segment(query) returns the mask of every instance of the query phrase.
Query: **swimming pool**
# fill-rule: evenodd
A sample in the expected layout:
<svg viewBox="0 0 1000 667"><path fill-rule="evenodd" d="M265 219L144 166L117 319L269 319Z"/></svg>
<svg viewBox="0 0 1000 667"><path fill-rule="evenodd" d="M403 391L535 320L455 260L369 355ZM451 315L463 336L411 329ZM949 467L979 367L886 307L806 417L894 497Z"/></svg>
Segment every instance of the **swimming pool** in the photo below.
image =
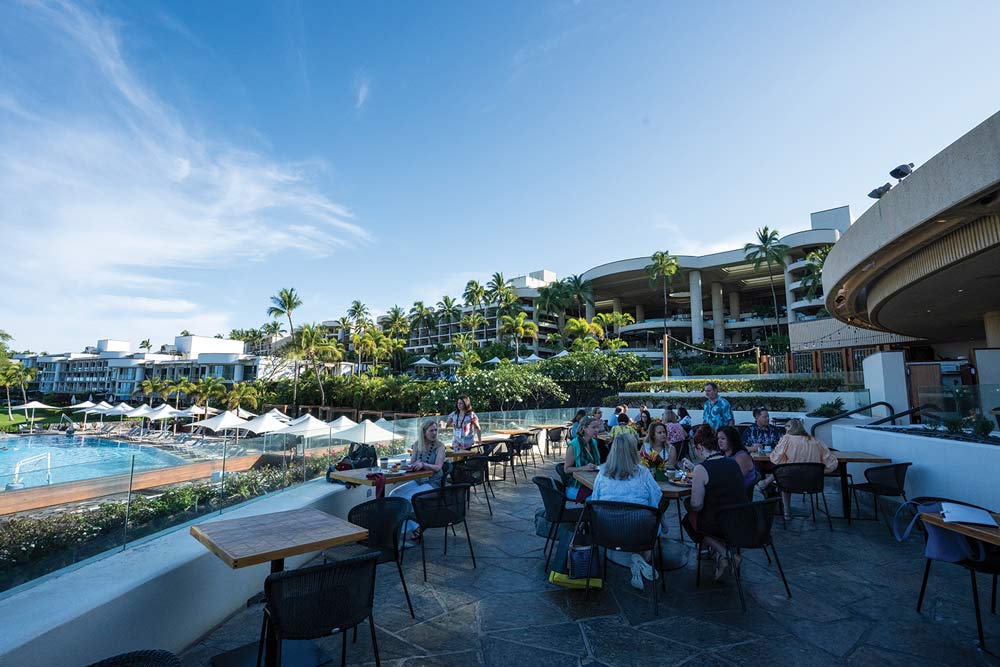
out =
<svg viewBox="0 0 1000 667"><path fill-rule="evenodd" d="M39 459L22 464L18 481L29 487L129 473L134 454L136 472L166 467L186 463L185 459L166 453L154 447L104 438L60 435L34 435L0 439L0 492L12 481L17 463L33 457Z"/></svg>

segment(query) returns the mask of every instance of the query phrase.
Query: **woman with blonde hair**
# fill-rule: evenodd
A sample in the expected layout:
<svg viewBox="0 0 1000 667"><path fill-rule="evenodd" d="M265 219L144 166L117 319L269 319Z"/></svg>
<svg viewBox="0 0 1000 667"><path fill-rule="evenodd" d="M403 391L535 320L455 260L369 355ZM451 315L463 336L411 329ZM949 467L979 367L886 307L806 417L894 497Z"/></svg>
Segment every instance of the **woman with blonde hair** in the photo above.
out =
<svg viewBox="0 0 1000 667"><path fill-rule="evenodd" d="M638 439L632 433L622 433L614 438L607 460L596 477L590 500L602 500L638 504L659 508L663 501L662 491L647 468L639 463ZM641 591L644 587L643 578L653 581L655 574L650 562L651 552L640 554L631 554L630 567L632 576L630 584Z"/></svg>
<svg viewBox="0 0 1000 667"><path fill-rule="evenodd" d="M789 419L786 429L786 435L782 437L768 457L773 465L780 465L790 463L822 463L826 473L834 472L838 466L838 461L836 457L822 441L808 434L801 419ZM785 520L790 519L790 506L791 494L787 492L782 492L782 500ZM773 475L769 475L761 482L762 490L767 496L767 489L774 480Z"/></svg>
<svg viewBox="0 0 1000 667"><path fill-rule="evenodd" d="M654 422L648 431L640 452L640 456L648 468L656 468L662 466L666 468L677 468L678 449L669 442L669 425L661 422Z"/></svg>
<svg viewBox="0 0 1000 667"><path fill-rule="evenodd" d="M433 471L433 476L411 481L397 486L390 495L409 499L417 493L441 486L445 456L445 447L437 438L439 427L437 420L426 420L422 424L416 440L413 444L409 467L410 471Z"/></svg>

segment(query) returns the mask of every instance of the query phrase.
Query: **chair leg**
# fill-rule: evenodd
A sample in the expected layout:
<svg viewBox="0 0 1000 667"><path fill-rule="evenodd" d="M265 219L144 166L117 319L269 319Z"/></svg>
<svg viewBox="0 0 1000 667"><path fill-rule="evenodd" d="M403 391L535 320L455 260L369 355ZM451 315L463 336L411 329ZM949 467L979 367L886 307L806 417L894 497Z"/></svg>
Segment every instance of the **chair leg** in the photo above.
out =
<svg viewBox="0 0 1000 667"><path fill-rule="evenodd" d="M657 571L659 574L661 582L661 587L664 592L666 591L665 580L665 573L663 565L662 543L660 541L659 537L657 537L657 557L659 561L658 569Z"/></svg>
<svg viewBox="0 0 1000 667"><path fill-rule="evenodd" d="M484 494L488 508L490 516L492 517L493 515L491 506L490 502L489 493L485 487L484 488Z"/></svg>
<svg viewBox="0 0 1000 667"><path fill-rule="evenodd" d="M979 647L985 649L985 645L981 614L976 576L975 570L969 569L970 574L974 606L976 618Z"/></svg>
<svg viewBox="0 0 1000 667"><path fill-rule="evenodd" d="M404 573L401 564L401 554L400 558L396 560L396 563L402 586L411 617L415 619L415 614L408 591L407 585L405 581Z"/></svg>
<svg viewBox="0 0 1000 667"><path fill-rule="evenodd" d="M815 494L809 494L810 503L811 507L811 513L812 521L815 525L816 517L816 507Z"/></svg>
<svg viewBox="0 0 1000 667"><path fill-rule="evenodd" d="M357 625L355 625L353 629L352 644L356 644L357 640Z"/></svg>
<svg viewBox="0 0 1000 667"><path fill-rule="evenodd" d="M873 499L875 519L877 521L881 520L880 519L879 504L878 499L878 495L873 493Z"/></svg>
<svg viewBox="0 0 1000 667"><path fill-rule="evenodd" d="M782 567L780 561L775 545L772 540L769 546L770 546L775 558L775 561L779 570L784 586L786 590L787 597L790 599L792 597L790 589Z"/></svg>
<svg viewBox="0 0 1000 667"><path fill-rule="evenodd" d="M421 539L420 541L422 561L424 582L428 581L427 580L426 560L425 549L425 539Z"/></svg>
<svg viewBox="0 0 1000 667"><path fill-rule="evenodd" d="M997 585L998 575L994 574L993 577L992 589L991 608L991 614L996 614Z"/></svg>
<svg viewBox="0 0 1000 667"><path fill-rule="evenodd" d="M376 667L380 667L381 663L376 637L375 625L374 622L373 615L369 614L369 622L371 634L373 650L375 659Z"/></svg>
<svg viewBox="0 0 1000 667"><path fill-rule="evenodd" d="M558 524L552 523L550 526L543 551L546 555L545 568L545 572L549 572L549 565L551 557L551 551L554 551L554 545L550 551L549 544L553 538L553 534Z"/></svg>
<svg viewBox="0 0 1000 667"><path fill-rule="evenodd" d="M658 594L657 587L654 580L651 584L653 602L654 610L654 617L658 617ZM653 558L655 565L656 559L655 554ZM660 574L661 580L663 579L662 573ZM656 538L658 543L658 536L657 538ZM654 573L656 571L654 568Z"/></svg>
<svg viewBox="0 0 1000 667"><path fill-rule="evenodd" d="M677 513L679 529L680 540L683 545L685 540L682 516L682 506L681 499L677 497L676 501L677 505Z"/></svg>
<svg viewBox="0 0 1000 667"><path fill-rule="evenodd" d="M763 550L769 566L772 564L772 561L769 553L766 546L761 550Z"/></svg>
<svg viewBox="0 0 1000 667"><path fill-rule="evenodd" d="M916 609L917 613L921 612L922 605L925 593L932 562L933 559L927 558L920 591L918 597L917 605Z"/></svg>
<svg viewBox="0 0 1000 667"><path fill-rule="evenodd" d="M824 509L828 522L828 525L830 532L833 532L832 524L832 520L830 516L828 505L824 492L821 495L823 501Z"/></svg>
<svg viewBox="0 0 1000 667"><path fill-rule="evenodd" d="M471 538L466 520L463 517L463 524L464 526L471 557L474 569L477 568Z"/></svg>
<svg viewBox="0 0 1000 667"><path fill-rule="evenodd" d="M737 587L741 604L741 608L744 613L748 612L745 600L745 596L742 585L741 576L741 567L738 566L733 568L733 572ZM727 557L731 565L737 562L731 549L727 548Z"/></svg>
<svg viewBox="0 0 1000 667"><path fill-rule="evenodd" d="M342 667L346 667L346 661L347 639L347 635L346 628L341 631L342 637L342 661L341 663Z"/></svg>
<svg viewBox="0 0 1000 667"><path fill-rule="evenodd" d="M701 545L700 541L695 543L696 551L696 588L700 588L701 561Z"/></svg>
<svg viewBox="0 0 1000 667"><path fill-rule="evenodd" d="M856 489L852 488L852 494L854 499L855 505L855 514L859 519L861 518L859 501Z"/></svg>
<svg viewBox="0 0 1000 667"><path fill-rule="evenodd" d="M262 659L265 642L265 639L267 627L267 615L265 612L263 615L260 635L258 645L258 649L256 667L260 667Z"/></svg>

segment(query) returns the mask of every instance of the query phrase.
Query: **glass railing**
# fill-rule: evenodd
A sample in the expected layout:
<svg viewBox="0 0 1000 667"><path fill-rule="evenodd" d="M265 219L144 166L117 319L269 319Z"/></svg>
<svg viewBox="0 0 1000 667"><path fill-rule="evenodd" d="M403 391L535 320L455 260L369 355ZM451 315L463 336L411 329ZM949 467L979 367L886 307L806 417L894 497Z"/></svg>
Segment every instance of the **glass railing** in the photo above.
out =
<svg viewBox="0 0 1000 667"><path fill-rule="evenodd" d="M1000 385L958 385L948 386L918 387L919 406L925 406L920 413L921 422L957 433L974 432L977 427L977 422L981 424L980 428L985 432L986 426L991 424L994 430L1000 428Z"/></svg>

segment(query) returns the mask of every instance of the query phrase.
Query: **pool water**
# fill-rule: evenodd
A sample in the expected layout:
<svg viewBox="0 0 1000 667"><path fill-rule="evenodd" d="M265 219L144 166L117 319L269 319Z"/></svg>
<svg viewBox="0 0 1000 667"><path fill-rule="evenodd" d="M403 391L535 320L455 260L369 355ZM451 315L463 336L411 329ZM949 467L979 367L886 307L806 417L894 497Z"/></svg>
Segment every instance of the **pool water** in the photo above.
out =
<svg viewBox="0 0 1000 667"><path fill-rule="evenodd" d="M48 454L48 461L44 458L22 465L18 481L29 487L129 473L134 455L136 472L178 465L189 462L150 446L104 438L60 435L34 435L0 439L0 493L12 482L17 463L31 457Z"/></svg>

